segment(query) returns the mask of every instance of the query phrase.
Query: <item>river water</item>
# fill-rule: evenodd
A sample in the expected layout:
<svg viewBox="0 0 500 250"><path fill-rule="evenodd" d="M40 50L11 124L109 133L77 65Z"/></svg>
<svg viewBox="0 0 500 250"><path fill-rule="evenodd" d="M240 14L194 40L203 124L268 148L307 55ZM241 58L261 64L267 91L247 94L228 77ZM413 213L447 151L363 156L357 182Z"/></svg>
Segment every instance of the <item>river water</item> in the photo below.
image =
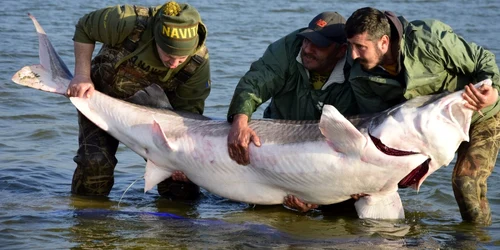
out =
<svg viewBox="0 0 500 250"><path fill-rule="evenodd" d="M400 192L405 207L406 219L397 221L380 221L362 220L349 216L327 215L317 211L302 215L279 206L252 206L223 199L205 192L201 199L193 203L176 202L159 198L155 190L144 194L142 180L137 181L119 201L128 186L144 174L144 160L122 145L116 157L120 160L115 173L115 185L108 199L94 199L75 197L70 194L71 180L75 165L72 160L77 147L77 121L75 108L64 98L19 86L10 81L12 75L23 66L38 63L38 44L35 30L26 13L31 12L43 26L57 51L71 70L74 66L72 39L75 24L79 17L92 10L123 2L97 0L75 1L4 0L0 15L0 167L0 249L90 249L195 248L278 248L393 249L500 249L500 199L498 166L488 181L489 189L488 195L493 213L493 225L486 227L473 226L462 222L450 183L452 166L441 169L426 180L419 193L408 188ZM357 8L368 6L393 11L410 19L437 18L446 22L467 39L487 48L498 55L500 48L498 42L500 1L441 1L437 0L395 1L334 1L312 2L307 0L241 1L210 0L192 0L191 4L199 10L209 30L208 43L211 58L213 89L206 106L206 114L213 117L224 117L235 86L252 62L261 56L268 44L297 28L305 26L315 15L324 10L337 11L347 18ZM134 0L127 3L150 6L163 2ZM253 117L261 117L261 109Z"/></svg>

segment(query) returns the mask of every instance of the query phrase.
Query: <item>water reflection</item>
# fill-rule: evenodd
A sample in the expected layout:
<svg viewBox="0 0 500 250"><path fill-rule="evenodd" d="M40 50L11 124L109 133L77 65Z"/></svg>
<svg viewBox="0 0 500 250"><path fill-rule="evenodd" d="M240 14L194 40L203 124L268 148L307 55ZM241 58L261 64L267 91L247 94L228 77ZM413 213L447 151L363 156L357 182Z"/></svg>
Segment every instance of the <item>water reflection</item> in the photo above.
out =
<svg viewBox="0 0 500 250"><path fill-rule="evenodd" d="M196 201L184 202L172 201L158 197L145 211L132 206L123 206L117 207L117 203L106 198L93 199L71 196L71 209L60 213L62 217L71 217L73 221L71 228L72 236L71 242L77 242L80 247L89 248L109 246L120 247L126 242L135 246L143 246L192 247L202 247L206 244L219 247L234 247L235 241L243 247L323 246L332 245L358 247L375 244L380 247L397 249L408 244L403 237L408 233L410 226L397 221L385 222L358 219L354 216L325 216L319 210L303 215L279 206L254 206L230 201L208 194ZM218 208L208 208L209 204L215 204ZM206 212L216 210L220 214Z"/></svg>

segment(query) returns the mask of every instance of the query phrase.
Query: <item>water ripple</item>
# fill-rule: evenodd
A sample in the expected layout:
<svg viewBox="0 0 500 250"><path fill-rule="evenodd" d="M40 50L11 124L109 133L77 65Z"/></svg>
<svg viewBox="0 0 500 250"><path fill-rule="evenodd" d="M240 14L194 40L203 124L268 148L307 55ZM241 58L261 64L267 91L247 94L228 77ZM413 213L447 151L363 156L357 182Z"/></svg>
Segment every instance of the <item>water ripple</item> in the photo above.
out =
<svg viewBox="0 0 500 250"><path fill-rule="evenodd" d="M0 50L0 155L0 238L2 248L55 249L84 248L284 248L415 249L457 249L496 248L500 243L500 191L496 186L500 181L500 173L496 171L490 176L488 195L493 213L493 226L480 228L463 224L451 188L452 165L439 170L427 179L419 192L409 189L400 190L406 216L406 220L379 224L343 216L325 216L319 211L303 214L287 210L280 206L251 206L218 197L204 191L201 199L195 202L179 202L160 198L155 190L143 194L143 180L139 180L125 195L118 207L118 202L126 188L144 172L144 160L121 145L117 154L119 161L115 173L115 184L108 198L80 197L70 195L71 181L75 165L72 159L77 149L78 128L76 110L66 98L37 91L14 84L11 80L12 75L23 66L39 63L37 36L27 12L34 14L46 31L56 49L71 70L74 66L72 38L75 24L79 17L92 10L110 5L124 4L119 0L101 1L97 0L75 1L6 0L2 3L8 8L0 9L0 32L2 39ZM449 24L457 33L497 54L500 50L496 35L500 34L499 17L500 4L494 1L419 1L401 0L395 1L357 0L332 5L329 1L312 3L304 0L278 1L263 1L192 0L191 4L195 5L200 12L209 32L207 44L210 51L213 87L212 92L207 101L205 114L224 119L235 86L249 68L251 63L259 58L270 43L298 28L305 27L313 16L324 10L337 11L346 17L359 7L372 6L402 14L409 20L436 17ZM189 223L141 216L118 214L100 218L90 218L71 212L56 215L54 211L70 211L93 208L172 213L194 220ZM128 3L150 6L156 5L159 1L147 0L132 0ZM212 221L222 220L229 225L200 222L200 219ZM261 108L253 117L260 117L262 113Z"/></svg>

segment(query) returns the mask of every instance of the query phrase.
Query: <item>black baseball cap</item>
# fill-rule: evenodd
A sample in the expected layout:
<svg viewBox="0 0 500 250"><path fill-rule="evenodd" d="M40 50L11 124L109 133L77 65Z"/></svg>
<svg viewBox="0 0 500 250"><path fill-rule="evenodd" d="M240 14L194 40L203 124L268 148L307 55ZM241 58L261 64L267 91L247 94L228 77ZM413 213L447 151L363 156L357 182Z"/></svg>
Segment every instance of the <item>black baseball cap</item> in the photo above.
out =
<svg viewBox="0 0 500 250"><path fill-rule="evenodd" d="M344 29L346 21L345 18L336 12L323 12L316 16L309 24L308 28L304 30L297 35L308 39L315 45L319 47L326 47L334 43L346 43L347 41Z"/></svg>

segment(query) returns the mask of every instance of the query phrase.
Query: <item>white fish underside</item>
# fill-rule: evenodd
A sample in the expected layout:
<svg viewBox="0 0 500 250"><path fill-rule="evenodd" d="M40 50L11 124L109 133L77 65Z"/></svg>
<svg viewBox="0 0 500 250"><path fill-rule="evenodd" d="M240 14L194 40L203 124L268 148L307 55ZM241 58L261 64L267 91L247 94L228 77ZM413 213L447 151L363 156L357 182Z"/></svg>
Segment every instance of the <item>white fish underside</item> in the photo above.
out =
<svg viewBox="0 0 500 250"><path fill-rule="evenodd" d="M149 190L176 170L180 170L193 182L211 192L230 199L255 204L281 204L285 196L291 194L306 202L317 204L330 204L348 200L352 194L369 194L357 201L356 208L361 218L404 218L404 213L398 193L398 183L423 163L430 160L427 170L410 184L417 189L429 174L451 161L458 146L464 140L468 140L468 133L472 111L463 108L463 101L459 92L442 97L427 97L417 98L383 113L366 118L355 127L332 106L325 105L320 123L305 123L264 120L254 120L250 124L259 135L263 143L261 147L250 146L250 166L241 166L229 158L227 147L227 136L230 126L225 120L202 120L183 117L174 111L148 108L112 98L96 91L91 98L70 98L71 102L88 118L137 153L148 160L145 177L145 191ZM36 20L32 17L39 34L41 65L29 66L23 68L13 76L13 82L49 92L64 94L71 77ZM390 148L415 153L401 156L388 155L377 148L370 135L381 140L384 145Z"/></svg>

